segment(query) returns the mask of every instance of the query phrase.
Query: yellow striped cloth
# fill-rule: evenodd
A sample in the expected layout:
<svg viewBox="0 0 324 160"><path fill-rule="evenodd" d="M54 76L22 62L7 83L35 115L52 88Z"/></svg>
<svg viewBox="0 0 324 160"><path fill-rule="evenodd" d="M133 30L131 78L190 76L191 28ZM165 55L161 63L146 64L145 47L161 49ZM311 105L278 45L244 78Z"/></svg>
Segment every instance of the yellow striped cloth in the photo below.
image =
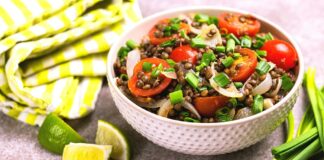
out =
<svg viewBox="0 0 324 160"><path fill-rule="evenodd" d="M120 0L115 0L111 3L104 0L34 0L27 1L22 0L0 0L0 110L7 115L13 118L31 125L41 125L46 115L52 112L69 119L79 118L86 115L94 110L96 100L102 85L103 78L106 73L106 59L109 48L112 44L125 29L141 18L140 12L136 2L132 1L128 2Z"/></svg>

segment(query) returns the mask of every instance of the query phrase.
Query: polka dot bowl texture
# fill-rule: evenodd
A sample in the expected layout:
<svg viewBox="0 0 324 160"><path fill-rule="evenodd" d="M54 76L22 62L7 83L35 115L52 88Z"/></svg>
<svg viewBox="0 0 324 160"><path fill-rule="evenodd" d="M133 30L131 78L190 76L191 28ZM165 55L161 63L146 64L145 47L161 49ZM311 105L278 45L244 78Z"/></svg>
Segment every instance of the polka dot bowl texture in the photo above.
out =
<svg viewBox="0 0 324 160"><path fill-rule="evenodd" d="M299 48L296 43L289 34L284 31L278 26L262 17L247 12L234 9L219 7L187 7L158 13L146 18L129 30L123 34L121 38L113 45L108 55L108 69L107 77L112 96L120 113L135 130L154 143L171 150L187 154L196 155L212 155L223 154L239 150L245 148L254 144L261 140L274 131L279 126L283 123L295 103L299 93L301 86L304 67L303 59ZM113 65L117 57L117 53L120 47L124 45L127 40L132 39L140 43L141 39L157 21L164 18L177 16L181 14L196 13L202 13L215 16L224 12L228 12L250 14L256 17L262 24L262 31L270 32L276 37L290 42L295 48L299 56L298 77L294 86L287 96L271 108L260 113L243 119L219 123L194 123L178 121L165 118L149 112L140 107L130 100L120 91L116 85Z"/></svg>

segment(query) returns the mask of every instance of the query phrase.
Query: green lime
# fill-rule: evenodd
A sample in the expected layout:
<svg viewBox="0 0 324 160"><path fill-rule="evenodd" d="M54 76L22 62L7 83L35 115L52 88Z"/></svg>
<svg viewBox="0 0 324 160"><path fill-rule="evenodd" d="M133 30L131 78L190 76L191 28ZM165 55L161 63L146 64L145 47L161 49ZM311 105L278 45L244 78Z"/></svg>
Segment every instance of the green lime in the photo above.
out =
<svg viewBox="0 0 324 160"><path fill-rule="evenodd" d="M81 142L85 142L84 138L82 137L59 117L53 114L49 114L45 119L39 130L38 136L38 140L41 145L41 146L50 151L58 154L62 154L65 145L66 145L72 142L76 143Z"/></svg>
<svg viewBox="0 0 324 160"><path fill-rule="evenodd" d="M130 158L130 147L127 139L124 135L118 128L111 124L102 120L99 120L98 123L98 129L96 134L96 138L95 140L96 144L107 145L112 145L113 147L111 157L116 160L129 160Z"/></svg>
<svg viewBox="0 0 324 160"><path fill-rule="evenodd" d="M112 146L110 145L98 145L94 144L76 143L71 143L67 145L64 148L62 159L63 160L108 160L110 156L112 150Z"/></svg>

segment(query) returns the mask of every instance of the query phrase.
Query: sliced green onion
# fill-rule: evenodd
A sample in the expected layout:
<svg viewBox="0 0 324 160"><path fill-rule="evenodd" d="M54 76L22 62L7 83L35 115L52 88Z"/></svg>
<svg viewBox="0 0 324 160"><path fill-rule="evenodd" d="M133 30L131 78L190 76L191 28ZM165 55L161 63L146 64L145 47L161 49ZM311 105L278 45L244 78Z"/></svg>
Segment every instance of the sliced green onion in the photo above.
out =
<svg viewBox="0 0 324 160"><path fill-rule="evenodd" d="M171 36L171 31L166 31L165 33L164 31L164 36L168 37Z"/></svg>
<svg viewBox="0 0 324 160"><path fill-rule="evenodd" d="M127 47L132 48L130 49L134 49L138 47L138 44L133 40L128 40L126 43Z"/></svg>
<svg viewBox="0 0 324 160"><path fill-rule="evenodd" d="M264 101L262 96L260 95L256 95L254 98L253 104L252 106L252 110L254 114L255 114L259 113L263 111L263 101Z"/></svg>
<svg viewBox="0 0 324 160"><path fill-rule="evenodd" d="M202 48L206 47L206 45L204 39L203 39L199 37L196 37L192 39L191 42L191 46L195 48Z"/></svg>
<svg viewBox="0 0 324 160"><path fill-rule="evenodd" d="M241 56L241 54L239 53L233 53L233 58L236 59L240 58Z"/></svg>
<svg viewBox="0 0 324 160"><path fill-rule="evenodd" d="M176 41L175 39L171 39L173 40L169 40L160 44L161 47L167 47L174 46Z"/></svg>
<svg viewBox="0 0 324 160"><path fill-rule="evenodd" d="M198 88L199 79L197 77L194 73L188 72L185 77L186 81L194 88Z"/></svg>
<svg viewBox="0 0 324 160"><path fill-rule="evenodd" d="M166 26L163 31L166 32L170 32L171 30L171 26Z"/></svg>
<svg viewBox="0 0 324 160"><path fill-rule="evenodd" d="M153 64L149 62L144 62L142 66L143 71L147 72L151 71L152 67Z"/></svg>
<svg viewBox="0 0 324 160"><path fill-rule="evenodd" d="M151 77L155 78L158 77L163 69L163 65L161 64L159 64L158 67L154 68L151 73Z"/></svg>
<svg viewBox="0 0 324 160"><path fill-rule="evenodd" d="M203 86L205 87L202 87L198 88L198 92L199 90L200 92L208 89L206 88L208 87Z"/></svg>
<svg viewBox="0 0 324 160"><path fill-rule="evenodd" d="M235 87L238 88L242 88L243 87L243 83L241 82L234 82Z"/></svg>
<svg viewBox="0 0 324 160"><path fill-rule="evenodd" d="M187 111L184 111L180 112L180 116L181 115L185 117L187 117L191 114Z"/></svg>
<svg viewBox="0 0 324 160"><path fill-rule="evenodd" d="M208 25L215 24L217 26L218 26L218 22L219 22L218 18L214 16L210 16L209 18Z"/></svg>
<svg viewBox="0 0 324 160"><path fill-rule="evenodd" d="M190 117L186 117L185 116L184 121L188 122L199 123L200 121L196 119Z"/></svg>
<svg viewBox="0 0 324 160"><path fill-rule="evenodd" d="M175 69L173 68L169 68L164 70L166 72L175 72Z"/></svg>
<svg viewBox="0 0 324 160"><path fill-rule="evenodd" d="M236 107L238 104L238 102L236 98L232 98L228 101L233 105L231 106Z"/></svg>
<svg viewBox="0 0 324 160"><path fill-rule="evenodd" d="M181 37L187 40L190 40L189 36L186 34L184 30L180 30L180 33Z"/></svg>
<svg viewBox="0 0 324 160"><path fill-rule="evenodd" d="M269 62L264 61L260 61L257 65L256 69L257 73L260 73L258 74L262 75L268 72L271 67L268 63Z"/></svg>
<svg viewBox="0 0 324 160"><path fill-rule="evenodd" d="M221 87L222 87L222 88L226 86L230 83L230 79L228 77L225 73L220 73L214 77L214 81Z"/></svg>
<svg viewBox="0 0 324 160"><path fill-rule="evenodd" d="M232 119L232 118L229 113L230 113L230 109L228 107L224 107L216 111L215 115L218 121L222 122L231 121Z"/></svg>
<svg viewBox="0 0 324 160"><path fill-rule="evenodd" d="M204 14L196 14L194 17L194 21L202 23L206 23L209 22L209 16Z"/></svg>
<svg viewBox="0 0 324 160"><path fill-rule="evenodd" d="M122 74L121 73L120 78L124 81L128 80L128 76L126 74Z"/></svg>
<svg viewBox="0 0 324 160"><path fill-rule="evenodd" d="M171 26L171 31L178 31L180 28L180 24L179 24L173 23L175 24L171 24L171 25L170 28Z"/></svg>
<svg viewBox="0 0 324 160"><path fill-rule="evenodd" d="M257 41L253 44L253 48L257 49L261 48L264 44L264 41L260 40L255 40Z"/></svg>
<svg viewBox="0 0 324 160"><path fill-rule="evenodd" d="M182 85L178 83L175 88L174 91L177 91L182 89Z"/></svg>
<svg viewBox="0 0 324 160"><path fill-rule="evenodd" d="M234 52L235 46L235 41L232 39L228 39L226 43L226 52L229 53L230 52Z"/></svg>
<svg viewBox="0 0 324 160"><path fill-rule="evenodd" d="M128 53L128 51L129 53L131 49L127 47L122 46L119 50L118 52L118 56L121 60L122 59L125 57L127 57Z"/></svg>
<svg viewBox="0 0 324 160"><path fill-rule="evenodd" d="M216 51L219 53L225 53L225 46L216 46Z"/></svg>
<svg viewBox="0 0 324 160"><path fill-rule="evenodd" d="M176 17L177 18L171 18L170 20L171 24L176 24L181 22L181 20L180 19Z"/></svg>
<svg viewBox="0 0 324 160"><path fill-rule="evenodd" d="M211 52L207 52L202 55L202 60L201 61L207 65L211 64L209 63L215 60L216 58L216 57L212 51Z"/></svg>
<svg viewBox="0 0 324 160"><path fill-rule="evenodd" d="M196 71L200 71L202 69L207 66L203 61L200 65L196 66Z"/></svg>
<svg viewBox="0 0 324 160"><path fill-rule="evenodd" d="M235 42L235 44L240 44L240 40L232 33L231 32L228 36L228 39L233 39Z"/></svg>
<svg viewBox="0 0 324 160"><path fill-rule="evenodd" d="M282 84L281 88L286 92L290 90L294 85L293 80L292 82L291 78L286 75L284 75L280 78L282 79Z"/></svg>
<svg viewBox="0 0 324 160"><path fill-rule="evenodd" d="M173 66L177 63L175 62L171 59L166 59L167 63L172 67L175 67Z"/></svg>
<svg viewBox="0 0 324 160"><path fill-rule="evenodd" d="M275 39L274 38L270 32L268 33L264 36L264 38L266 41L271 40Z"/></svg>
<svg viewBox="0 0 324 160"><path fill-rule="evenodd" d="M268 53L264 50L256 50L257 55L261 57L265 57L267 54Z"/></svg>
<svg viewBox="0 0 324 160"><path fill-rule="evenodd" d="M222 63L226 68L231 66L233 64L234 60L232 57L226 57L226 58L222 60Z"/></svg>
<svg viewBox="0 0 324 160"><path fill-rule="evenodd" d="M163 65L160 63L157 68L158 68L158 70L162 71L163 69Z"/></svg>
<svg viewBox="0 0 324 160"><path fill-rule="evenodd" d="M241 43L241 47L246 48L251 48L252 44L252 41L250 37L248 36L244 36L243 38L242 36Z"/></svg>
<svg viewBox="0 0 324 160"><path fill-rule="evenodd" d="M171 102L171 104L175 104L183 102L184 99L183 96L182 90L179 90L169 93L169 97Z"/></svg>

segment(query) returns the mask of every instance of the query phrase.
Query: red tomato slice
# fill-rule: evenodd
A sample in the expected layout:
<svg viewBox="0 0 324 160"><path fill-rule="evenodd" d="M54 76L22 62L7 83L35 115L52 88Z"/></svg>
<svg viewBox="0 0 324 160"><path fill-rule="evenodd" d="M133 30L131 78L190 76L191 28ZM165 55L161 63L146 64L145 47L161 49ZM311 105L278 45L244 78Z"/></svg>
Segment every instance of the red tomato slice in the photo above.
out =
<svg viewBox="0 0 324 160"><path fill-rule="evenodd" d="M287 71L290 69L294 68L296 66L298 59L298 57L296 51L292 45L285 41L281 40L270 40L266 42L265 43L261 49L267 51L267 54L266 59L271 62L272 62L278 66L279 67Z"/></svg>
<svg viewBox="0 0 324 160"><path fill-rule="evenodd" d="M256 54L253 50L245 48L241 48L238 52L243 56L234 61L230 69L230 70L234 70L237 72L233 73L231 72L229 76L231 77L232 81L240 81L242 82L248 79L254 72L257 65L257 58ZM240 66L237 66L238 65Z"/></svg>
<svg viewBox="0 0 324 160"><path fill-rule="evenodd" d="M183 45L178 47L173 50L170 56L170 58L176 62L178 62L186 60L189 62L192 62L190 63L195 64L197 59L197 54L198 54L196 50L191 47L189 46L191 45Z"/></svg>
<svg viewBox="0 0 324 160"><path fill-rule="evenodd" d="M224 96L212 96L208 97L198 97L194 99L194 105L196 109L199 113L201 115L206 117L210 117L214 116L216 111L221 108L225 106L228 102L229 98Z"/></svg>
<svg viewBox="0 0 324 160"><path fill-rule="evenodd" d="M171 80L170 78L164 77L164 76L160 74L160 76L163 76L163 79L158 86L150 89L142 89L137 87L136 84L138 79L137 76L138 72L142 71L142 67L144 62L148 62L156 65L157 66L160 64L162 64L164 68L168 68L170 67L168 63L165 60L157 58L145 58L147 59L143 59L139 62L138 62L134 68L133 75L129 80L128 83L128 87L130 91L134 96L147 97L156 95L160 93L170 84ZM152 74L150 73L146 74L148 75Z"/></svg>
<svg viewBox="0 0 324 160"><path fill-rule="evenodd" d="M176 34L174 34L168 37L163 37L159 38L155 37L155 33L157 30L157 29L154 24L154 26L151 29L148 34L150 40L152 44L157 45L158 45L166 41L170 40L174 38L176 38L179 36ZM189 28L188 24L184 23L181 22L180 25L180 30L184 30L186 34L190 30L190 26ZM168 25L170 20L168 19L164 19L160 21L156 24L163 24Z"/></svg>
<svg viewBox="0 0 324 160"><path fill-rule="evenodd" d="M222 30L227 30L228 33L232 33L237 36L247 35L252 36L259 32L260 28L260 22L253 17L249 15L244 15L236 13L223 13L218 16L219 20L219 26L221 29Z"/></svg>

